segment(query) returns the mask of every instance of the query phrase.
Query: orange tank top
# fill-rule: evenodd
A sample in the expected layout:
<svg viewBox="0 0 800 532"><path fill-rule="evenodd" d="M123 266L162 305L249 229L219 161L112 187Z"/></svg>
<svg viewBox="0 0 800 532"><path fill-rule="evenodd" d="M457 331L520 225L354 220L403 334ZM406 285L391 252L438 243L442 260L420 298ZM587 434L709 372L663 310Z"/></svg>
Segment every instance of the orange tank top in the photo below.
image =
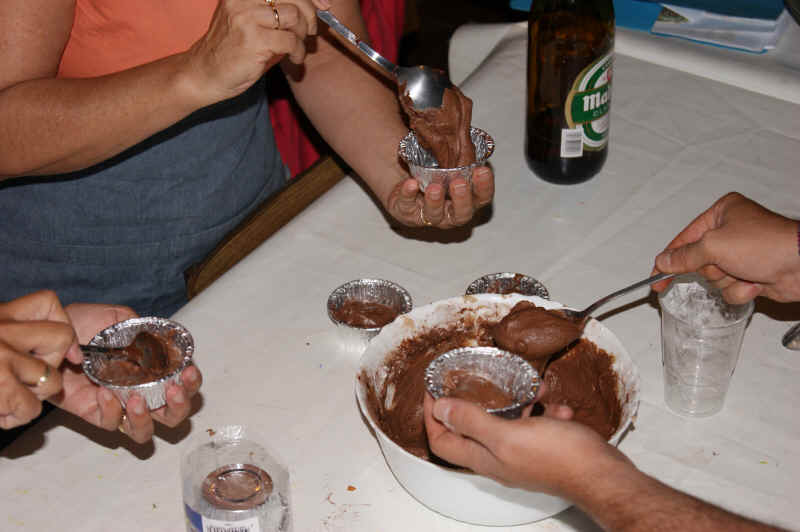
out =
<svg viewBox="0 0 800 532"><path fill-rule="evenodd" d="M127 69L187 50L199 37L205 34L217 4L218 0L76 0L73 26L59 66L58 77L94 77Z"/></svg>

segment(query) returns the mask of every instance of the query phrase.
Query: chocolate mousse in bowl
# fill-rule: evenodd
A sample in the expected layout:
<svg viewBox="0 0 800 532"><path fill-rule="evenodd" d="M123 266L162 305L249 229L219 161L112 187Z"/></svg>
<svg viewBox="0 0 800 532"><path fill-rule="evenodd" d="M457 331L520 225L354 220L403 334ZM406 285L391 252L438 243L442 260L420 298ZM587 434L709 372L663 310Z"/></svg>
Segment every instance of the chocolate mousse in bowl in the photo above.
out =
<svg viewBox="0 0 800 532"><path fill-rule="evenodd" d="M363 278L347 282L333 290L327 301L327 314L336 327L341 347L346 351L361 354L367 346L370 340L376 336L384 326L390 323L400 315L409 312L413 306L411 297L407 290L397 284L387 280Z"/></svg>
<svg viewBox="0 0 800 532"><path fill-rule="evenodd" d="M525 302L546 310L562 308L561 304L535 296L487 294L478 294L439 301L417 308L385 327L371 342L361 358L356 381L356 393L360 409L376 438L388 465L402 486L420 502L439 513L457 520L480 525L512 526L548 518L568 508L569 501L541 493L504 486L492 480L446 463L432 454L427 442L422 412L425 389L424 373L430 362L442 354L460 348L479 346L499 347L493 335L495 329L519 302ZM548 401L570 405L575 412L575 420L585 424L616 445L634 419L639 400L639 378L637 369L616 336L598 321L591 319L578 340L572 343L565 353L550 364L544 377L549 387Z"/></svg>
<svg viewBox="0 0 800 532"><path fill-rule="evenodd" d="M102 357L85 356L82 365L84 373L94 383L110 390L120 401L124 409L129 396L136 393L144 398L150 411L166 405L166 390L169 383L174 382L181 385L180 374L184 368L193 363L194 343L193 337L183 325L168 319L156 317L140 317L123 321L109 327L98 333L88 344L95 346L119 348L137 345L133 342L138 339L137 344L156 343L154 347L163 349L167 359L165 367L151 370L128 360L108 360ZM136 355L136 349L132 349L131 354Z"/></svg>

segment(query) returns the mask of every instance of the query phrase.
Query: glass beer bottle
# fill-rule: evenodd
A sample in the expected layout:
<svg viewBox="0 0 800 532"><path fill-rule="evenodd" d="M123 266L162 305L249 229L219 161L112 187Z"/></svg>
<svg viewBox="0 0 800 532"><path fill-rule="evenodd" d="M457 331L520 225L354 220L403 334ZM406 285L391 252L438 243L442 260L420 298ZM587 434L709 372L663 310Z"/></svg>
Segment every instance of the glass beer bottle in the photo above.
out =
<svg viewBox="0 0 800 532"><path fill-rule="evenodd" d="M532 3L528 23L528 41L527 106L525 152L528 165L535 174L546 181L559 184L574 184L588 180L600 170L607 157L615 24L612 0L537 0Z"/></svg>

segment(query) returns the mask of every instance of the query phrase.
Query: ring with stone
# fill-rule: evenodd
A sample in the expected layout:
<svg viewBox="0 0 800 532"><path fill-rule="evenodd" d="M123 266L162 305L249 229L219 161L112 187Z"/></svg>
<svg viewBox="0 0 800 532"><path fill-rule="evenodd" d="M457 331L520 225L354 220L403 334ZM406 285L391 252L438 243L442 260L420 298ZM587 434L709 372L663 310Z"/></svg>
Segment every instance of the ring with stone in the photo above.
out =
<svg viewBox="0 0 800 532"><path fill-rule="evenodd" d="M45 364L45 368L43 374L39 377L37 382L37 386L42 386L46 384L50 377L51 369L50 365L49 364Z"/></svg>

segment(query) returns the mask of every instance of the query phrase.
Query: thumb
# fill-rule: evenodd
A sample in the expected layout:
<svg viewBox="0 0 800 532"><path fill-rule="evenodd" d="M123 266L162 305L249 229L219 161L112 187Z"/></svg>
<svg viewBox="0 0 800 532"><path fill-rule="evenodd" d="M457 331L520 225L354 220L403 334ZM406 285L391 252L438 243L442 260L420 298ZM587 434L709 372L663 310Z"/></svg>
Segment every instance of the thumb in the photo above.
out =
<svg viewBox="0 0 800 532"><path fill-rule="evenodd" d="M699 242L694 242L677 248L665 250L656 257L655 264L657 269L662 272L679 274L699 271L702 267L711 263L711 259L707 254L705 247Z"/></svg>
<svg viewBox="0 0 800 532"><path fill-rule="evenodd" d="M489 448L493 448L498 442L499 435L503 434L504 420L486 412L484 408L475 403L463 400L447 398L443 398L435 401L432 413L434 417L452 431L477 441Z"/></svg>

